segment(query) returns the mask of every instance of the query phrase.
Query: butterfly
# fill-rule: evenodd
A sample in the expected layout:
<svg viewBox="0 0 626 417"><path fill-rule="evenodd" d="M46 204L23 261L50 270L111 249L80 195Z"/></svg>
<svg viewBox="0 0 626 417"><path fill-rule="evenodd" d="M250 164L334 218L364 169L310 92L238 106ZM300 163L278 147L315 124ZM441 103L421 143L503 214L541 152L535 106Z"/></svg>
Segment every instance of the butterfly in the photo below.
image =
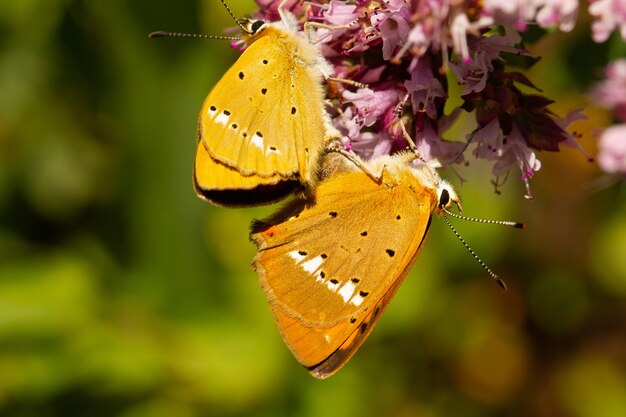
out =
<svg viewBox="0 0 626 417"><path fill-rule="evenodd" d="M239 58L214 87L205 100L199 115L193 182L198 196L216 205L229 207L248 206L272 203L299 189L311 188L317 180L317 169L325 144L337 138L339 134L332 126L325 110L323 81L334 71L322 55L318 45L311 42L298 27L295 17L280 8L281 21L272 23L251 19L236 19L242 28L244 41L247 47Z"/></svg>
<svg viewBox="0 0 626 417"><path fill-rule="evenodd" d="M275 321L286 344L296 358L316 378L326 378L338 371L355 353L370 333L413 265L425 241L433 214L442 215L451 229L476 260L502 288L506 289L504 282L485 265L458 234L445 215L472 221L524 228L524 223L476 219L453 214L449 209L454 205L461 211L460 198L449 183L439 177L435 169L438 165L437 161L424 162L417 152L408 151L363 162L354 155L342 151L340 155L326 154L324 165L324 178L308 199L295 199L267 220L254 222L252 226L251 239L259 248L252 264L259 276L260 284L268 299ZM419 158L420 165L412 165Z"/></svg>
<svg viewBox="0 0 626 417"><path fill-rule="evenodd" d="M259 248L253 263L283 339L295 357L316 378L325 378L337 372L354 354L369 334L398 289L416 259L425 240L433 213L440 213L455 203L460 209L460 199L449 183L440 178L432 167L425 164L415 167L409 163L417 158L412 152L404 152L390 156L380 157L368 163L361 162L363 169L350 164L339 164L328 177L319 183L310 200L296 199L267 220L253 223L251 238Z"/></svg>

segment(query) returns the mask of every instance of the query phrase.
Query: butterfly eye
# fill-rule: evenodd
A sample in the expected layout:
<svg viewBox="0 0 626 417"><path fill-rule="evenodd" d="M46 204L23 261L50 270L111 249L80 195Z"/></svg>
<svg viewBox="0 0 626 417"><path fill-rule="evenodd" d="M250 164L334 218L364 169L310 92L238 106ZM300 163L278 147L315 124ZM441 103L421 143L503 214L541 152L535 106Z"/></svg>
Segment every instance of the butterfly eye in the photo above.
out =
<svg viewBox="0 0 626 417"><path fill-rule="evenodd" d="M257 20L253 22L250 27L250 33L252 34L256 34L263 25L264 27L265 22L261 20Z"/></svg>
<svg viewBox="0 0 626 417"><path fill-rule="evenodd" d="M450 195L448 190L444 188L444 189L441 190L441 193L439 199L439 207L447 207L450 201Z"/></svg>

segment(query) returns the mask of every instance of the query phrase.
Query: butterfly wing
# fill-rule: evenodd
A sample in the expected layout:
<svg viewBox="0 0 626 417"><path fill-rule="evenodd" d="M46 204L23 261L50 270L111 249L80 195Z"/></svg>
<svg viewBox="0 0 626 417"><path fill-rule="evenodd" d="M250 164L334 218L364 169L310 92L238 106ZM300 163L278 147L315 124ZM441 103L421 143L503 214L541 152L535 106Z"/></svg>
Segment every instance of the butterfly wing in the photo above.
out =
<svg viewBox="0 0 626 417"><path fill-rule="evenodd" d="M205 151L198 145L195 182L199 189L207 192L236 189L239 185L233 178L238 172L243 178L244 188L250 190L257 184L265 187L294 179L306 183L313 180L315 169L327 131L327 125L324 106L320 71L314 66L298 60L298 44L305 41L294 35L269 27L244 52L213 89L205 101L199 117L199 144L204 145ZM212 159L224 166L233 168L229 175L212 172L213 166L207 171L198 169L201 162L206 162L205 150Z"/></svg>
<svg viewBox="0 0 626 417"><path fill-rule="evenodd" d="M194 168L193 182L195 190L198 196L218 206L230 207L247 206L262 204L269 204L281 200L300 186L299 181L284 179L276 176L264 178L257 175L243 176L235 169L211 158L204 145L200 143L197 150ZM203 184L218 183L223 187L219 190L203 188Z"/></svg>
<svg viewBox="0 0 626 417"><path fill-rule="evenodd" d="M265 222L255 225L251 237L260 247L253 264L259 275L281 334L295 357L316 377L323 378L331 375L348 361L368 335L415 260L428 229L435 199L434 191L423 187L407 168L400 181L396 178L378 185L361 171L334 176L320 184L316 190L315 203L307 207L305 202L294 202Z"/></svg>

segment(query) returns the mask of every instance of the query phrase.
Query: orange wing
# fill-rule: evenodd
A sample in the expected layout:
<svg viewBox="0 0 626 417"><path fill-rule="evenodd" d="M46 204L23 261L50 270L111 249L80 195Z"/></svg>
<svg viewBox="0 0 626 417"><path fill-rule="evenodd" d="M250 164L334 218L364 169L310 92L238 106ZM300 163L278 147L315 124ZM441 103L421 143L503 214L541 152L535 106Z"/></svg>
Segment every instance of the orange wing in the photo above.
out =
<svg viewBox="0 0 626 417"><path fill-rule="evenodd" d="M251 205L271 202L297 188L300 182L307 185L315 181L316 169L328 128L325 112L321 73L317 67L299 59L299 44L306 41L295 34L268 27L252 43L216 85L206 99L200 112L198 129L199 137L194 182L199 195L219 205L232 206Z"/></svg>
<svg viewBox="0 0 626 417"><path fill-rule="evenodd" d="M194 188L198 196L218 206L231 207L241 207L264 204L269 204L280 200L301 187L299 181L276 176L266 178L255 175L243 176L235 169L213 159L201 142L197 148L194 169L193 180ZM219 189L206 187L206 184L221 184Z"/></svg>
<svg viewBox="0 0 626 417"><path fill-rule="evenodd" d="M299 362L318 378L329 377L348 361L368 335L415 260L427 231L436 200L434 190L423 187L407 166L395 175L385 173L382 184L375 183L361 171L336 175L321 183L316 190L314 203L310 206L301 201L296 201L266 221L253 226L252 238L260 248L253 264L259 274L261 286L265 290L277 324L285 342Z"/></svg>

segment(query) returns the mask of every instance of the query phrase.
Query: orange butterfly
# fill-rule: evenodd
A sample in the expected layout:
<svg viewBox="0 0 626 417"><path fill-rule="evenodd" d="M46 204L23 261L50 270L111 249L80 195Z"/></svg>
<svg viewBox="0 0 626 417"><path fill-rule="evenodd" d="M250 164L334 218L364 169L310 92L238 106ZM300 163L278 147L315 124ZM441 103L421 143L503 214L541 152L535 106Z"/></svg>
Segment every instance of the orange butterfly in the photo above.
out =
<svg viewBox="0 0 626 417"><path fill-rule="evenodd" d="M418 157L413 153L408 152L378 158L370 163L358 162L362 169L344 163L330 170L336 171L318 185L311 199L293 201L269 219L253 224L251 238L259 248L253 263L283 339L296 358L316 378L325 378L337 372L354 354L371 331L414 263L425 240L433 214L452 214L447 210L455 203L460 210L460 200L452 187L427 163L415 168L409 164ZM504 283L481 262L494 279L504 288ZM520 223L487 221L522 228Z"/></svg>
<svg viewBox="0 0 626 417"><path fill-rule="evenodd" d="M317 181L317 169L324 145L339 134L331 124L324 107L325 92L321 83L334 71L319 51L319 45L312 44L299 30L296 18L281 9L281 21L272 23L249 19L236 19L242 28L247 48L232 67L228 70L206 98L199 115L197 151L194 169L194 187L199 197L219 206L234 207L273 203L298 189L309 188Z"/></svg>

